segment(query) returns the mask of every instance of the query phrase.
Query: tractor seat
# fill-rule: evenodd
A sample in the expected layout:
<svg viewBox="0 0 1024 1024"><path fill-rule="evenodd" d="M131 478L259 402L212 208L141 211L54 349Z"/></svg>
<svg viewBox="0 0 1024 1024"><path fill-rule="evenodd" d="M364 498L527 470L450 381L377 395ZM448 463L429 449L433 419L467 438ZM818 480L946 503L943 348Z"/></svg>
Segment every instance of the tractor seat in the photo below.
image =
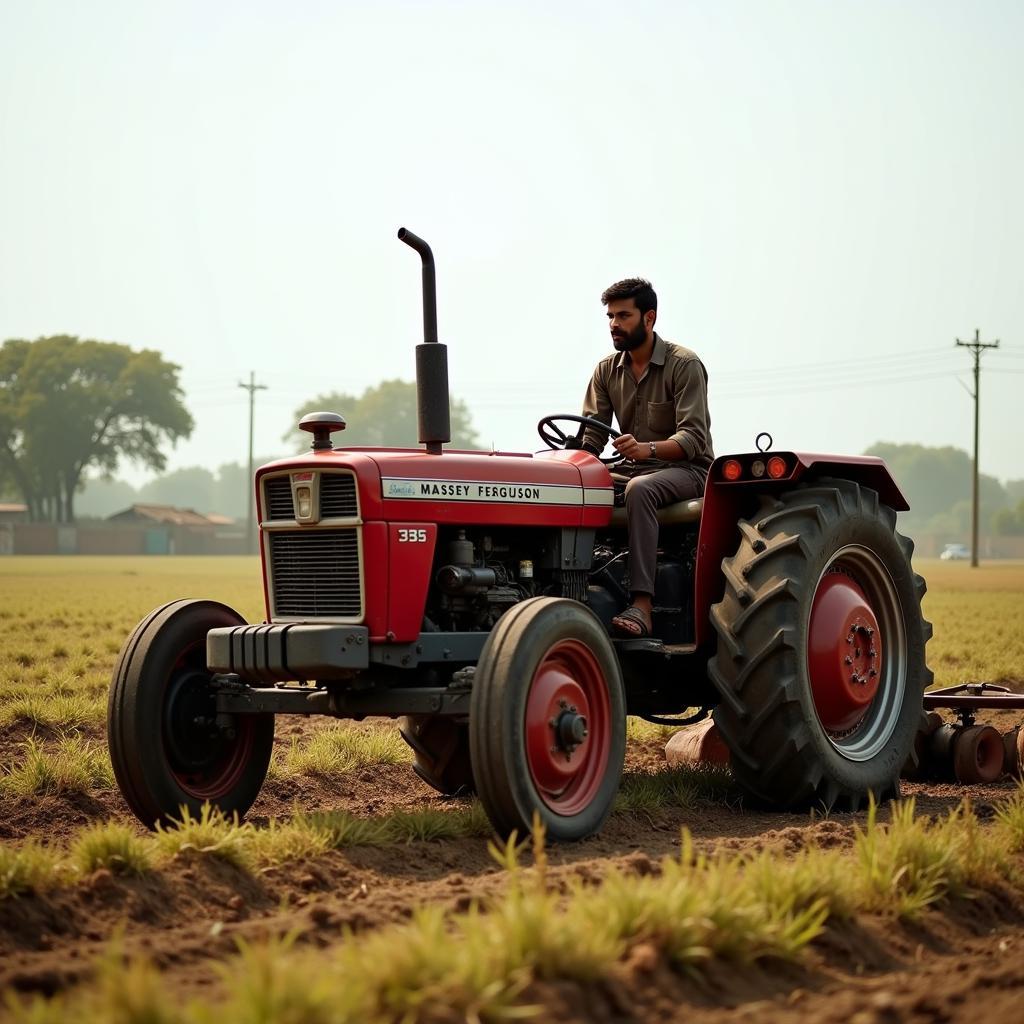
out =
<svg viewBox="0 0 1024 1024"><path fill-rule="evenodd" d="M671 504L658 509L657 517L659 525L675 525L699 522L704 498L696 498ZM610 525L625 528L627 523L625 506L613 507Z"/></svg>

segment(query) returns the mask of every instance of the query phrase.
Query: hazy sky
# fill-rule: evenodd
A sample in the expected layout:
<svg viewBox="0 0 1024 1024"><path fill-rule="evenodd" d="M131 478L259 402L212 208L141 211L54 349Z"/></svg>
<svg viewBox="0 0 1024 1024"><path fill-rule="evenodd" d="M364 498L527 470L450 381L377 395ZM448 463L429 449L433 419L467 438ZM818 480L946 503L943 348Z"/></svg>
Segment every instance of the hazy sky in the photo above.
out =
<svg viewBox="0 0 1024 1024"><path fill-rule="evenodd" d="M440 339L448 344L452 392L468 402L484 443L515 450L536 450L535 422L545 412L577 412L593 365L610 347L599 293L621 276L647 275L660 293L659 332L700 352L708 368L715 450L750 450L756 432L771 430L778 448L858 453L875 440L971 446L970 357L953 339L1003 340L982 362L982 469L1004 478L1024 478L1020 390L1024 384L1024 58L1024 3L1009 2L516 2L60 2L0 0L0 339L69 333L157 349L179 365L197 430L172 454L171 467L245 460L248 397L236 384L257 373L257 452L277 453L297 405L328 390L357 392L387 376L411 378L421 329L418 257L394 238L403 223L432 243L438 262Z"/></svg>

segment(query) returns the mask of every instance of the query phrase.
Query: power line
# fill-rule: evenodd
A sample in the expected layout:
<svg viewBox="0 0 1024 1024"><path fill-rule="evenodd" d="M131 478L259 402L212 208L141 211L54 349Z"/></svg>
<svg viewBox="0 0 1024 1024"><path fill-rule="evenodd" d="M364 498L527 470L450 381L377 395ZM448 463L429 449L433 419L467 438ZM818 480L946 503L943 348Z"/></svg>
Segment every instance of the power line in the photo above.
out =
<svg viewBox="0 0 1024 1024"><path fill-rule="evenodd" d="M254 372L251 371L249 384L238 382L238 386L249 393L249 433L248 456L248 505L246 539L246 551L252 553L254 549L254 493L253 480L254 458L253 452L254 444L254 409L255 391L260 390L266 390L268 386L254 384Z"/></svg>
<svg viewBox="0 0 1024 1024"><path fill-rule="evenodd" d="M949 362L949 373L955 368L955 353L931 348L911 352L871 357L870 369L866 374L862 372L865 362L864 358L796 366L773 366L740 370L711 370L711 385L738 385L763 382L777 376L783 376L794 383L811 385L821 378L831 378L843 372L857 373L856 381L850 381L859 385L874 377L885 381L894 373L905 373L919 368L925 355L932 366L930 375L940 375L941 371L934 371L935 362ZM527 387L533 392L545 389L534 381L503 379L499 384L492 380L480 381L469 378L458 383L469 392L479 394L494 390L506 395L511 387ZM552 384L547 387L552 390L558 386ZM839 386L846 386L846 382L839 382Z"/></svg>
<svg viewBox="0 0 1024 1024"><path fill-rule="evenodd" d="M715 379L727 379L739 377L760 378L770 375L800 376L829 374L849 369L856 369L865 366L865 356L853 359L824 362L809 364L771 366L738 370L721 370L714 374ZM924 349L907 352L870 356L870 363L872 367L884 366L893 367L900 364L917 365L921 363L923 357L934 359L948 359L951 354L944 350Z"/></svg>
<svg viewBox="0 0 1024 1024"><path fill-rule="evenodd" d="M753 388L747 383L719 387L714 384L714 377L710 391L713 400L738 399L763 396L767 394L774 396L792 394L811 394L855 388L861 389L866 385L878 386L913 383L941 379L955 379L955 372L951 369L908 375L903 374L878 376L865 375L849 380L816 382L808 381L797 381L787 386L784 382L764 381L761 387ZM511 408L539 407L546 402L558 400L566 395L564 391L558 394L552 393L551 400L537 395L524 398L508 398L488 399L477 396L469 401L470 407Z"/></svg>
<svg viewBox="0 0 1024 1024"><path fill-rule="evenodd" d="M974 340L966 343L956 338L956 346L967 348L973 354L974 390L972 396L974 400L974 453L972 483L972 539L971 562L972 567L978 567L979 501L979 421L980 399L980 358L982 350L999 348L999 340L989 343L980 343L980 331L976 328Z"/></svg>
<svg viewBox="0 0 1024 1024"><path fill-rule="evenodd" d="M855 388L859 389L866 385L881 386L892 384L914 383L954 377L954 370L943 370L916 374L872 376L868 375L858 376L854 379L835 381L796 381L788 386L783 382L765 381L763 387L753 388L746 382L734 389L726 385L720 388L712 384L709 390L715 398L756 397L768 392L772 395L791 394L811 394Z"/></svg>

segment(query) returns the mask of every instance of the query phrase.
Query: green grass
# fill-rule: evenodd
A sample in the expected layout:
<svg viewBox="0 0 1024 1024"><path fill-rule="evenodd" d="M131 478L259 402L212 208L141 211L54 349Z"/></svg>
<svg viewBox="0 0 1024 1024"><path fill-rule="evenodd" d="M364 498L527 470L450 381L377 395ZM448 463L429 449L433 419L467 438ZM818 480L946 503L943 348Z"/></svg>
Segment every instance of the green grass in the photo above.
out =
<svg viewBox="0 0 1024 1024"><path fill-rule="evenodd" d="M19 557L0 559L0 583L5 597L0 614L0 725L69 732L76 729L95 730L102 726L111 671L118 650L138 620L159 603L185 595L223 600L254 622L263 617L259 559L240 557L107 558ZM918 566L930 583L924 611L934 622L935 634L928 651L938 686L975 678L999 682L1024 682L1024 632L1016 624L1024 620L1024 565L989 561L975 571L963 563L919 562ZM275 747L271 776L331 776L377 765L409 763L410 753L393 729L371 730L337 727L292 744ZM672 792L668 783L637 780L620 800L620 806L649 814L659 798L655 790L664 786L666 801L687 807L686 792ZM626 732L631 741L661 743L672 729L629 719Z"/></svg>
<svg viewBox="0 0 1024 1024"><path fill-rule="evenodd" d="M524 868L515 840L490 849L506 875L505 893L488 900L488 909L450 915L437 905L417 909L408 924L384 927L321 951L297 945L293 934L241 945L238 957L223 966L221 992L186 1003L175 999L146 961L125 962L116 952L101 962L96 983L66 998L9 1000L14 1019L24 1022L83 1024L104 1020L208 1024L215 1018L246 1024L269 1021L362 1022L433 1019L504 1020L531 1015L522 993L535 980L595 983L640 945L660 961L699 978L711 962L720 961L742 970L744 963L798 961L831 920L864 911L911 918L930 906L1010 885L1023 890L1024 789L997 809L993 824L984 828L967 804L942 818L916 817L912 802L895 806L889 823L881 823L873 806L852 847L840 849L807 848L795 857L700 852L684 829L679 856L664 859L654 872L640 876L612 867L598 886L568 877L551 878L541 830L534 829L532 868Z"/></svg>
<svg viewBox="0 0 1024 1024"><path fill-rule="evenodd" d="M212 856L246 870L252 866L254 850L250 839L255 829L249 824L241 824L236 817L229 818L206 803L198 817L193 816L184 806L179 821L168 827L158 826L154 841L159 855L166 858L194 855Z"/></svg>
<svg viewBox="0 0 1024 1024"><path fill-rule="evenodd" d="M60 852L43 846L34 840L17 847L0 845L0 900L32 892L39 892L56 887L69 878Z"/></svg>
<svg viewBox="0 0 1024 1024"><path fill-rule="evenodd" d="M975 570L966 563L954 563L929 560L915 563L915 567L927 580L929 589L924 602L925 617L933 622L934 636L928 647L928 659L936 677L936 684L943 686L970 680L1003 683L1024 683L1024 631L1019 624L1024 621L1024 566L1019 562L984 562Z"/></svg>
<svg viewBox="0 0 1024 1024"><path fill-rule="evenodd" d="M648 772L625 772L614 807L615 811L652 816L666 808L692 809L700 802L723 803L740 798L728 768L715 765L683 765L674 768Z"/></svg>
<svg viewBox="0 0 1024 1024"><path fill-rule="evenodd" d="M115 782L106 746L87 741L78 735L60 737L56 744L48 748L33 737L23 742L24 756L5 768L0 778L0 793L23 798L39 795L74 793L83 793L95 788L111 788Z"/></svg>
<svg viewBox="0 0 1024 1024"><path fill-rule="evenodd" d="M480 802L475 801L465 808L452 811L425 809L393 812L386 816L384 831L389 840L406 843L443 840L464 837L489 837L493 831Z"/></svg>
<svg viewBox="0 0 1024 1024"><path fill-rule="evenodd" d="M260 621L264 613L259 560L247 557L203 558L14 556L0 559L0 584L4 605L0 613L0 726L19 721L63 729L99 724L103 716L103 702L117 653L136 623L157 605L184 596L207 597L228 603L251 621ZM11 708L11 702L22 698L30 702ZM72 699L77 694L87 699L77 706ZM69 699L57 707L59 693Z"/></svg>
<svg viewBox="0 0 1024 1024"><path fill-rule="evenodd" d="M22 724L60 730L69 730L102 723L106 713L106 699L102 696L90 696L82 692L59 692L45 693L39 692L15 696L5 703L0 704L0 725Z"/></svg>
<svg viewBox="0 0 1024 1024"><path fill-rule="evenodd" d="M104 867L117 875L141 875L152 868L152 844L135 833L130 827L114 822L108 822L86 828L77 835L70 848L70 859L76 870L82 874L87 874Z"/></svg>
<svg viewBox="0 0 1024 1024"><path fill-rule="evenodd" d="M328 851L357 846L379 846L491 835L491 827L480 805L476 802L452 811L429 809L396 812L371 819L359 818L342 811L307 813L297 811L291 819L273 819L263 827L241 822L205 805L198 817L183 809L181 820L151 834L139 835L130 827L117 822L101 823L78 831L66 849L43 848L31 841L20 845L0 845L0 899L72 883L102 866L118 874L139 874L166 866L174 859L212 857L229 863L246 874L271 866L312 860Z"/></svg>
<svg viewBox="0 0 1024 1024"><path fill-rule="evenodd" d="M386 818L371 819L358 817L346 811L329 811L307 812L299 810L293 819L297 825L326 835L329 849L342 849L346 847L383 845L389 841Z"/></svg>
<svg viewBox="0 0 1024 1024"><path fill-rule="evenodd" d="M413 754L394 726L354 727L346 723L321 730L300 742L297 737L276 761L275 774L284 776L309 775L328 777L349 773L358 769L376 767L382 765L410 764Z"/></svg>

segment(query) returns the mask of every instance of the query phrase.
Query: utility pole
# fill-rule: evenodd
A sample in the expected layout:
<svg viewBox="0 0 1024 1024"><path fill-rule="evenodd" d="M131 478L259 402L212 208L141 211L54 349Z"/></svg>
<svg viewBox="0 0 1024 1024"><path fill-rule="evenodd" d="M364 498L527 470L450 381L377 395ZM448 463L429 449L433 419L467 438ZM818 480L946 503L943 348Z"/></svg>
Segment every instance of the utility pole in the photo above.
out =
<svg viewBox="0 0 1024 1024"><path fill-rule="evenodd" d="M974 446L972 500L972 526L971 567L978 567L979 529L979 420L980 398L980 356L983 349L999 348L999 340L989 343L981 343L979 337L980 332L976 328L974 341L966 342L956 339L956 346L968 348L972 353L974 361L974 390L972 396L974 400Z"/></svg>
<svg viewBox="0 0 1024 1024"><path fill-rule="evenodd" d="M249 392L249 434L248 457L248 495L246 539L246 553L254 553L254 494L253 475L254 407L255 391L260 390L266 390L267 386L254 384L254 374L251 370L249 384L239 382L238 386Z"/></svg>

